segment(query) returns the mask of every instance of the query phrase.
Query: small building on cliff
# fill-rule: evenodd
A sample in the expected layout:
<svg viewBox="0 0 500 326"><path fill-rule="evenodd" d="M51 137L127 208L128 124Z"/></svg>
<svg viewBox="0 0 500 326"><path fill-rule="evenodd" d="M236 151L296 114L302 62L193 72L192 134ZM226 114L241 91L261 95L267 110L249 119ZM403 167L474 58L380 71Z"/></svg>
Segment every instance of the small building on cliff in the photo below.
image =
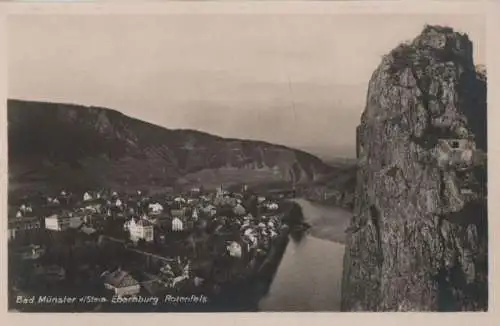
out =
<svg viewBox="0 0 500 326"><path fill-rule="evenodd" d="M472 165L473 161L474 153L476 149L474 140L470 139L461 139L448 138L444 139L439 139L437 147L437 154L438 164L441 166L468 166Z"/></svg>

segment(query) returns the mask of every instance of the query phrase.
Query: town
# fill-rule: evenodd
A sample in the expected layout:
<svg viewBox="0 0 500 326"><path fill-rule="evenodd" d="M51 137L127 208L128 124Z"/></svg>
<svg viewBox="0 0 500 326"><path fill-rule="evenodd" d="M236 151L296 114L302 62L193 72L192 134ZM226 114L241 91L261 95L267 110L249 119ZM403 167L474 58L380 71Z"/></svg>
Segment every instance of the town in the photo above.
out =
<svg viewBox="0 0 500 326"><path fill-rule="evenodd" d="M230 191L221 186L214 190L206 190L198 186L182 192L149 193L139 190L129 193L112 190L86 191L79 193L62 190L57 194L31 196L18 201L9 218L9 295L11 308L26 311L131 311L129 305L117 305L112 302L132 302L126 298L154 296L183 296L202 295L214 304L224 301L236 304L237 293L255 287L254 280L269 278L281 250L285 247L291 225L300 221L300 213L294 212L295 204L288 200L289 192L259 194L242 184L240 189ZM72 305L34 304L18 304L16 297L51 296L91 297L100 299L71 301ZM136 305L139 311L163 310L168 311L209 309L170 304L166 305Z"/></svg>

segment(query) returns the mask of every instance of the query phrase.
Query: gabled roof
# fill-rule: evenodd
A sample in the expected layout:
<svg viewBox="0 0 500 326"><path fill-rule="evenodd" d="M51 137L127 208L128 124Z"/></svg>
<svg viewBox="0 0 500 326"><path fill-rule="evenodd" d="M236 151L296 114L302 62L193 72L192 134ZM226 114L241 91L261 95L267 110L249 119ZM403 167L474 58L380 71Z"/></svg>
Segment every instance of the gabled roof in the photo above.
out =
<svg viewBox="0 0 500 326"><path fill-rule="evenodd" d="M83 232L89 235L94 234L96 231L97 230L91 227L83 226L79 229Z"/></svg>
<svg viewBox="0 0 500 326"><path fill-rule="evenodd" d="M45 219L56 219L60 218L60 215L58 214L51 214L50 216L46 216Z"/></svg>
<svg viewBox="0 0 500 326"><path fill-rule="evenodd" d="M99 198L93 198L93 199L86 201L85 201L79 205L82 206L87 206L98 205L102 205L104 202L104 200Z"/></svg>
<svg viewBox="0 0 500 326"><path fill-rule="evenodd" d="M136 225L145 227L154 225L148 220L144 219L140 219L137 223L136 221Z"/></svg>
<svg viewBox="0 0 500 326"><path fill-rule="evenodd" d="M157 220L171 219L169 218L171 218L170 214L169 214L165 212L161 212L157 214L152 215L154 216L152 217Z"/></svg>
<svg viewBox="0 0 500 326"><path fill-rule="evenodd" d="M239 215L243 215L246 214L246 210L241 204L237 204L233 209L234 212Z"/></svg>
<svg viewBox="0 0 500 326"><path fill-rule="evenodd" d="M171 209L170 212L171 215L175 217L182 217L186 214L186 210L184 209Z"/></svg>
<svg viewBox="0 0 500 326"><path fill-rule="evenodd" d="M181 219L177 217L176 217L174 218L173 218L172 222L175 223L180 223L178 222L183 223L185 222Z"/></svg>
<svg viewBox="0 0 500 326"><path fill-rule="evenodd" d="M130 275L130 274L125 271L119 269L111 273L106 274L104 277L104 282L116 288L119 288L132 286L140 284Z"/></svg>

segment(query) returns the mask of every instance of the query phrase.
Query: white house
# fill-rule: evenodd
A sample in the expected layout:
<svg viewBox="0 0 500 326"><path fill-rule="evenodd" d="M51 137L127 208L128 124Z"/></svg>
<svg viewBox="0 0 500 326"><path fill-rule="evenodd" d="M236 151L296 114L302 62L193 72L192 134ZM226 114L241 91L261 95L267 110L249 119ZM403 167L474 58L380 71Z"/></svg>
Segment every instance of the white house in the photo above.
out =
<svg viewBox="0 0 500 326"><path fill-rule="evenodd" d="M129 231L131 241L138 241L142 239L148 242L153 242L154 238L154 231L153 224L149 221L145 219L141 219L136 222L134 218L125 223L124 229Z"/></svg>
<svg viewBox="0 0 500 326"><path fill-rule="evenodd" d="M130 274L125 271L119 269L111 273L107 272L102 274L104 281L105 288L113 291L116 295L120 297L137 295L140 291L140 284Z"/></svg>
<svg viewBox="0 0 500 326"><path fill-rule="evenodd" d="M121 207L122 205L122 201L119 199L117 199L115 203L116 208L117 207Z"/></svg>
<svg viewBox="0 0 500 326"><path fill-rule="evenodd" d="M271 202L266 205L267 209L272 210L278 210L279 206L278 204L274 202Z"/></svg>
<svg viewBox="0 0 500 326"><path fill-rule="evenodd" d="M186 203L186 200L184 198L180 197L176 197L174 200L175 202L180 203Z"/></svg>
<svg viewBox="0 0 500 326"><path fill-rule="evenodd" d="M183 229L183 224L182 220L177 217L175 217L172 221L172 230L175 231L182 231Z"/></svg>
<svg viewBox="0 0 500 326"><path fill-rule="evenodd" d="M45 218L45 228L49 230L58 231L60 231L68 229L69 225L68 221L55 214Z"/></svg>
<svg viewBox="0 0 500 326"><path fill-rule="evenodd" d="M200 218L199 217L198 209L194 209L192 213L192 218L195 222L196 221Z"/></svg>
<svg viewBox="0 0 500 326"><path fill-rule="evenodd" d="M87 192L85 192L83 196L83 200L85 201L89 201L93 199L91 195Z"/></svg>
<svg viewBox="0 0 500 326"><path fill-rule="evenodd" d="M54 214L45 218L45 228L49 230L58 231L63 231L69 228L76 228L80 227L83 223L83 218L80 216L73 216L71 213L67 216L61 216Z"/></svg>
<svg viewBox="0 0 500 326"><path fill-rule="evenodd" d="M241 245L237 242L236 241L232 241L227 247L228 252L230 256L240 258L242 255L242 249Z"/></svg>
<svg viewBox="0 0 500 326"><path fill-rule="evenodd" d="M16 216L18 218L22 218L23 216L22 212L21 211L17 211Z"/></svg>
<svg viewBox="0 0 500 326"><path fill-rule="evenodd" d="M155 214L159 214L159 213L163 212L164 209L162 205L158 203L153 203L148 205L150 206L148 207L151 213Z"/></svg>
<svg viewBox="0 0 500 326"><path fill-rule="evenodd" d="M29 205L22 204L19 209L23 214L27 213L31 213L32 211L32 207Z"/></svg>

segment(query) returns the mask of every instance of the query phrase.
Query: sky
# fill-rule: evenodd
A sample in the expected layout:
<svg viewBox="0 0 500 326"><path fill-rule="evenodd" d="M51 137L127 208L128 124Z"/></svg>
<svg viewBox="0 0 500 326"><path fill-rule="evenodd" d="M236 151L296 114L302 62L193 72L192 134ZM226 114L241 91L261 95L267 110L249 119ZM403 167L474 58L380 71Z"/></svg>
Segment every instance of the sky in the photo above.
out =
<svg viewBox="0 0 500 326"><path fill-rule="evenodd" d="M106 107L118 110L127 115L173 129L195 129L227 137L263 140L305 150L326 159L334 157L352 158L355 154L355 130L364 107L368 80L383 56L402 41L409 40L418 35L426 23L446 25L467 33L474 43L475 63L486 63L486 23L481 15L322 15L273 15L269 14L235 15L29 15L10 16L8 22L8 98L68 103Z"/></svg>

